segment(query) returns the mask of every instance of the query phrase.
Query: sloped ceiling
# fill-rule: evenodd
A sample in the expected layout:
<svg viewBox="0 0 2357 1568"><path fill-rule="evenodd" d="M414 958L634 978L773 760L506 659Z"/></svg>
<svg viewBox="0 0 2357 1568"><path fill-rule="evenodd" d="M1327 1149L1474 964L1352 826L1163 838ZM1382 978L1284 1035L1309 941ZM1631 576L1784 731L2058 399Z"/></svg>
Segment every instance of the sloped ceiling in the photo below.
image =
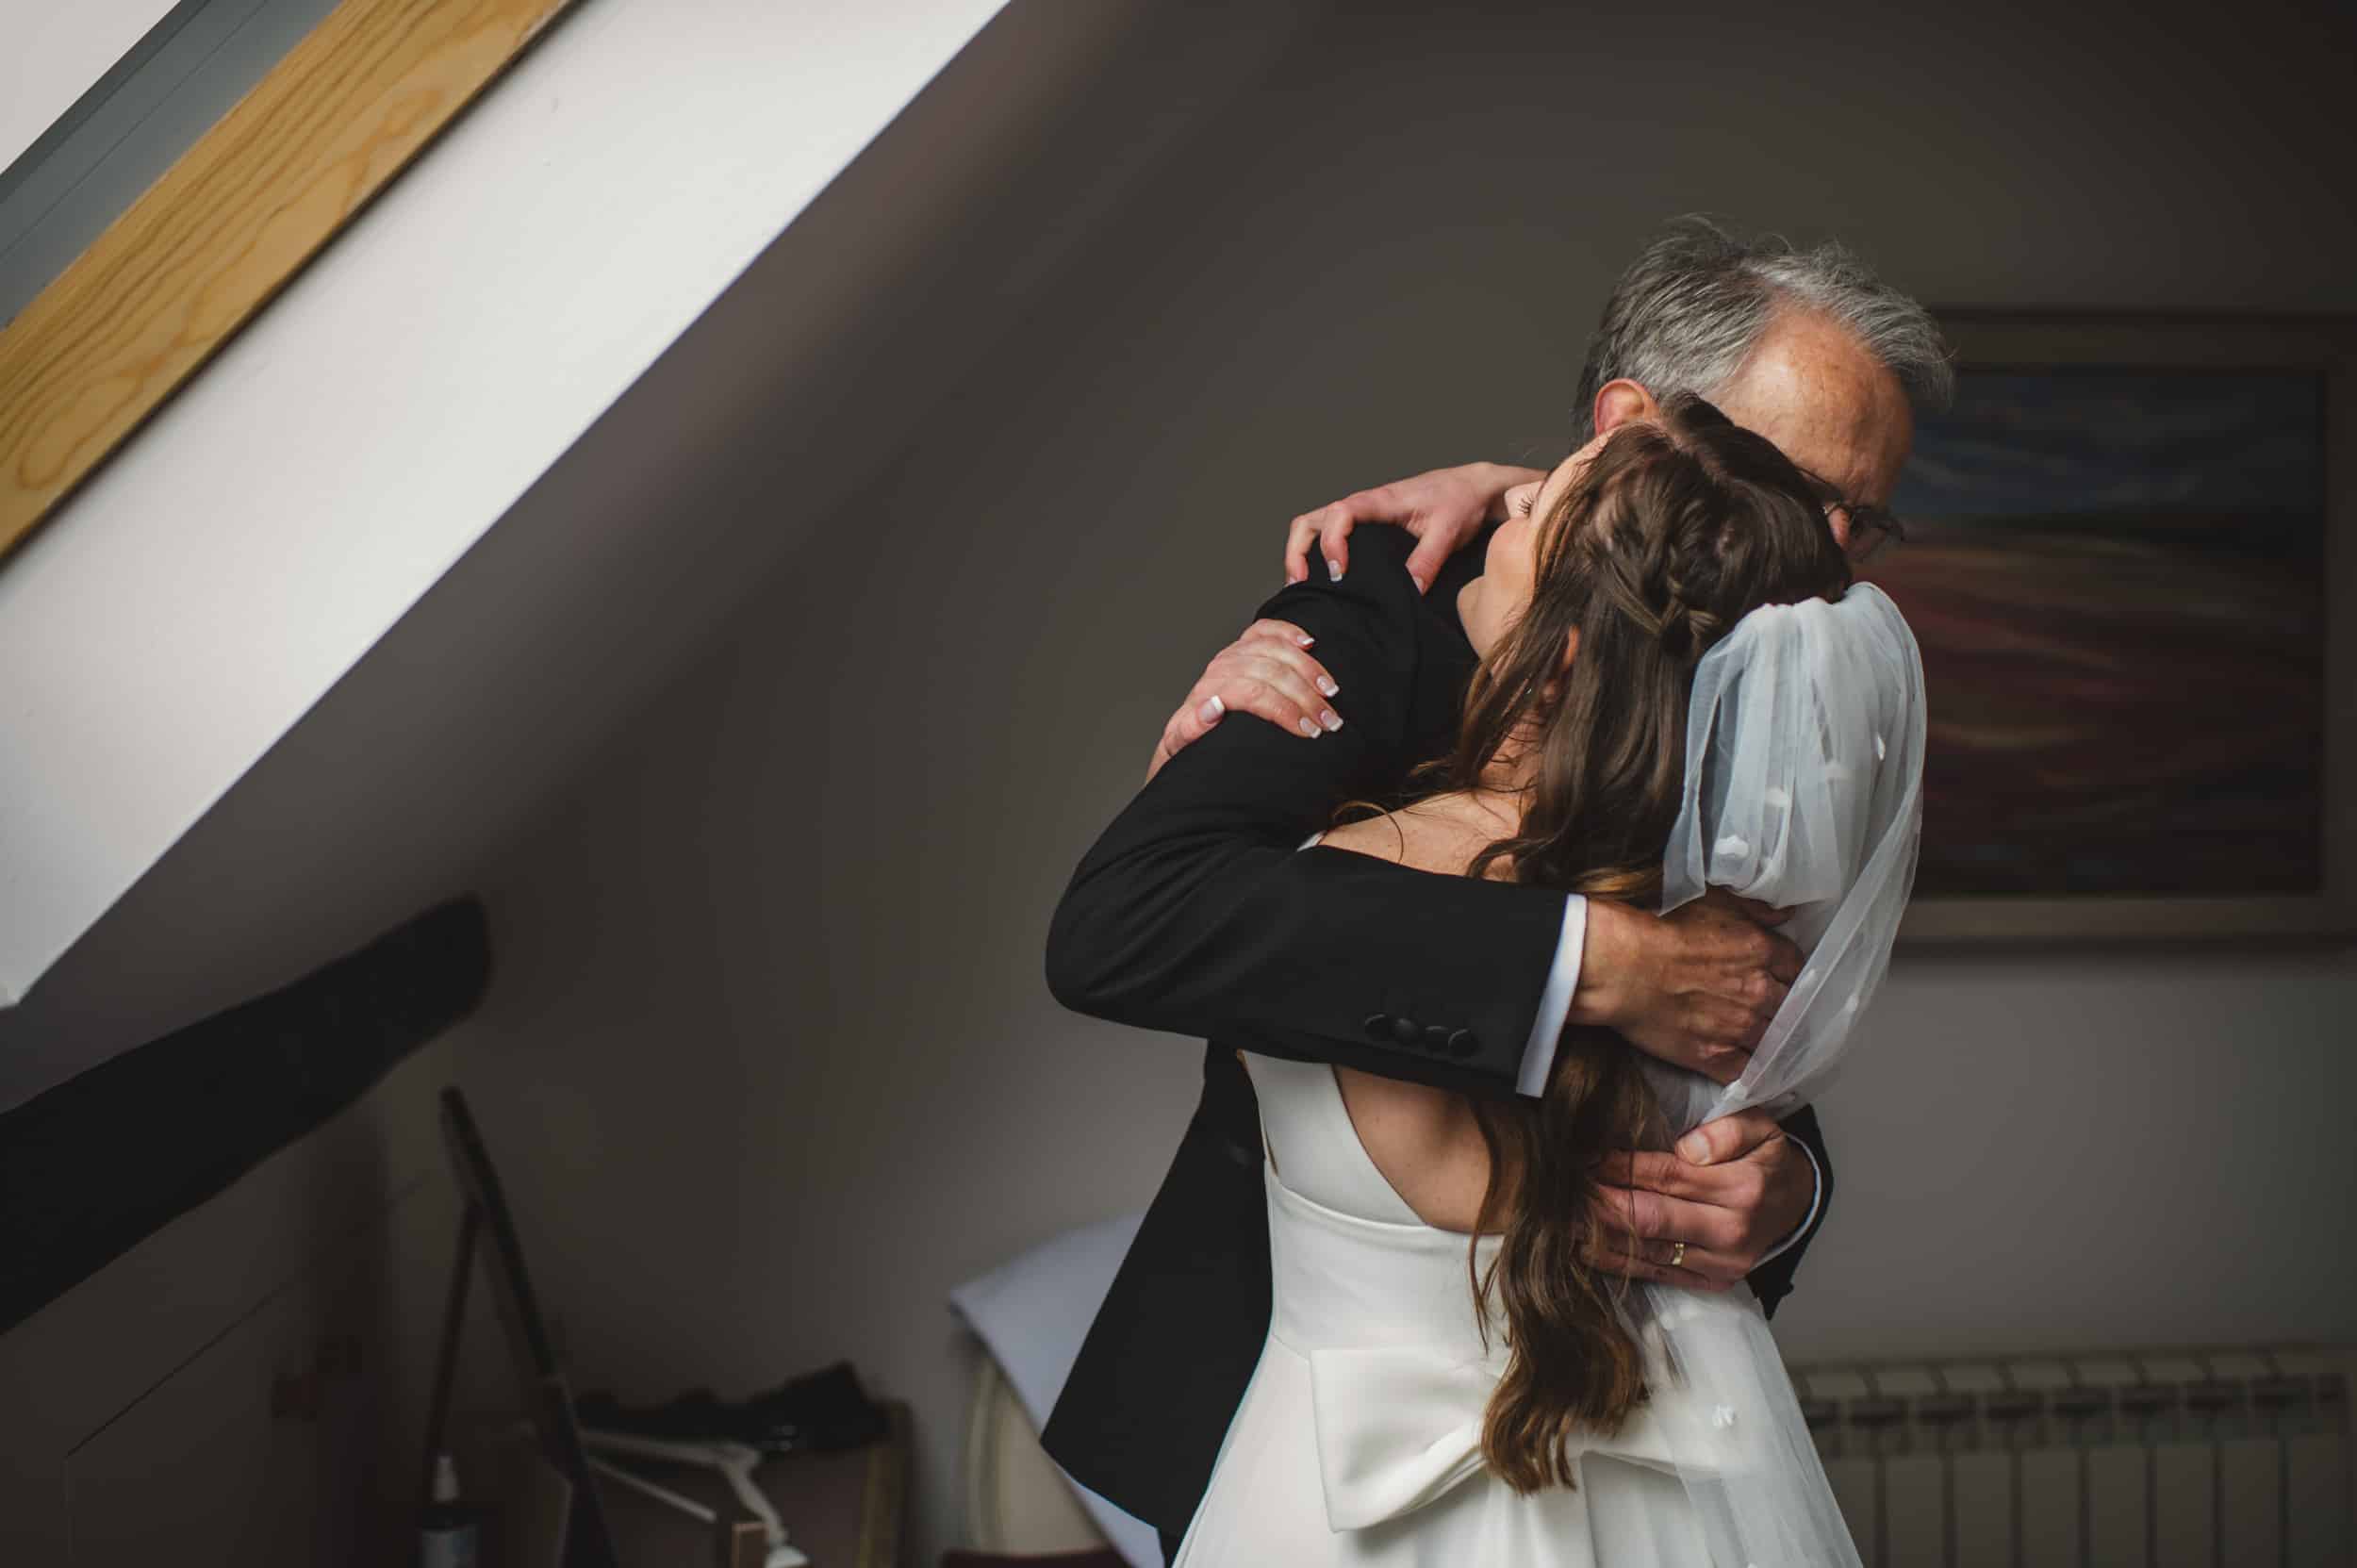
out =
<svg viewBox="0 0 2357 1568"><path fill-rule="evenodd" d="M1024 308L1085 257L1092 231L1234 94L1259 78L1315 8L1284 8L1182 25L1150 12L1035 3L1002 12L341 679L0 1018L0 1108L119 1051L302 973L451 892L595 746L661 691L815 520L837 520L920 431L932 401L997 355L1020 356Z"/></svg>

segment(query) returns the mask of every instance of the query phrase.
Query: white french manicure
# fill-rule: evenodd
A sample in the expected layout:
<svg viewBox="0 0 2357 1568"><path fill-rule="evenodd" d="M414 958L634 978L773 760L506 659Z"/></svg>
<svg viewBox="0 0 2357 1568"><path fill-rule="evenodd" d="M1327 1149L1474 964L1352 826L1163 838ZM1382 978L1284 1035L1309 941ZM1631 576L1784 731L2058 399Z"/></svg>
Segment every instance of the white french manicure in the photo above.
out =
<svg viewBox="0 0 2357 1568"><path fill-rule="evenodd" d="M1319 717L1327 733L1338 731L1343 726L1341 718L1330 709L1322 711Z"/></svg>
<svg viewBox="0 0 2357 1568"><path fill-rule="evenodd" d="M1216 722L1222 716L1225 710L1223 701L1216 694L1206 700L1198 708L1198 718L1207 725Z"/></svg>
<svg viewBox="0 0 2357 1568"><path fill-rule="evenodd" d="M1323 733L1317 724L1306 717L1297 721L1299 730L1306 737L1316 738Z"/></svg>
<svg viewBox="0 0 2357 1568"><path fill-rule="evenodd" d="M1317 678L1316 685L1321 694L1329 698L1338 695L1339 688L1329 676L1322 675Z"/></svg>
<svg viewBox="0 0 2357 1568"><path fill-rule="evenodd" d="M1343 568L1339 563L1329 557L1327 562L1330 582L1339 583L1343 575Z"/></svg>

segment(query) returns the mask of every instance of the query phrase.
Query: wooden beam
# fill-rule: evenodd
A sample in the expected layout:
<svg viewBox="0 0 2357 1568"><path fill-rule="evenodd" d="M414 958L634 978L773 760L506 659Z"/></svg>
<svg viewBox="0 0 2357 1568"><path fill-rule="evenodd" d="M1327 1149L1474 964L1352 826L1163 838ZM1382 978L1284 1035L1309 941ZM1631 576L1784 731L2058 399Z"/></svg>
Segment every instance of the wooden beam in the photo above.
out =
<svg viewBox="0 0 2357 1568"><path fill-rule="evenodd" d="M568 5L570 0L344 0L0 334L0 555L5 555L285 285Z"/></svg>

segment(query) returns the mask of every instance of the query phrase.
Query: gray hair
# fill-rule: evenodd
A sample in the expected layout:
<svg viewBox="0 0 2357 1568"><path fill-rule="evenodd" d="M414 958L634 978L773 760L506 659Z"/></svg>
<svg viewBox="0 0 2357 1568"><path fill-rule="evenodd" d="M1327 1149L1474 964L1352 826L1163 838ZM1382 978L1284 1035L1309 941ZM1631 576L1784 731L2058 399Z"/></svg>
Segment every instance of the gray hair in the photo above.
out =
<svg viewBox="0 0 2357 1568"><path fill-rule="evenodd" d="M1847 329L1874 359L1891 371L1918 408L1945 406L1953 396L1954 380L1948 345L1927 309L1884 283L1859 256L1836 240L1803 249L1775 235L1739 241L1704 217L1687 217L1647 245L1617 281L1591 345L1579 386L1576 417L1582 444L1592 436L1596 392L1612 380L1626 378L1642 385L1659 401L1682 391L1715 399L1740 371L1778 311L1797 308L1821 315Z"/></svg>

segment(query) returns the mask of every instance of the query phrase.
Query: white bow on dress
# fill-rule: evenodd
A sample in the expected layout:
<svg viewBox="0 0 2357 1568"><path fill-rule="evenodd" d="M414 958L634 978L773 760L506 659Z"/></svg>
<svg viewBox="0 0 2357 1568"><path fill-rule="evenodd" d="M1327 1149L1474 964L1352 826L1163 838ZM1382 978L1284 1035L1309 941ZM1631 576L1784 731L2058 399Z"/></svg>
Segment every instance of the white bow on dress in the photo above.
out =
<svg viewBox="0 0 2357 1568"><path fill-rule="evenodd" d="M1477 1362L1409 1345L1315 1349L1309 1354L1318 1459L1329 1527L1355 1530L1422 1509L1483 1470L1482 1436L1484 1414L1506 1363L1503 1350ZM1617 1433L1584 1432L1573 1440L1574 1454L1606 1454L1675 1475L1678 1470L1668 1435L1647 1407L1639 1406Z"/></svg>

